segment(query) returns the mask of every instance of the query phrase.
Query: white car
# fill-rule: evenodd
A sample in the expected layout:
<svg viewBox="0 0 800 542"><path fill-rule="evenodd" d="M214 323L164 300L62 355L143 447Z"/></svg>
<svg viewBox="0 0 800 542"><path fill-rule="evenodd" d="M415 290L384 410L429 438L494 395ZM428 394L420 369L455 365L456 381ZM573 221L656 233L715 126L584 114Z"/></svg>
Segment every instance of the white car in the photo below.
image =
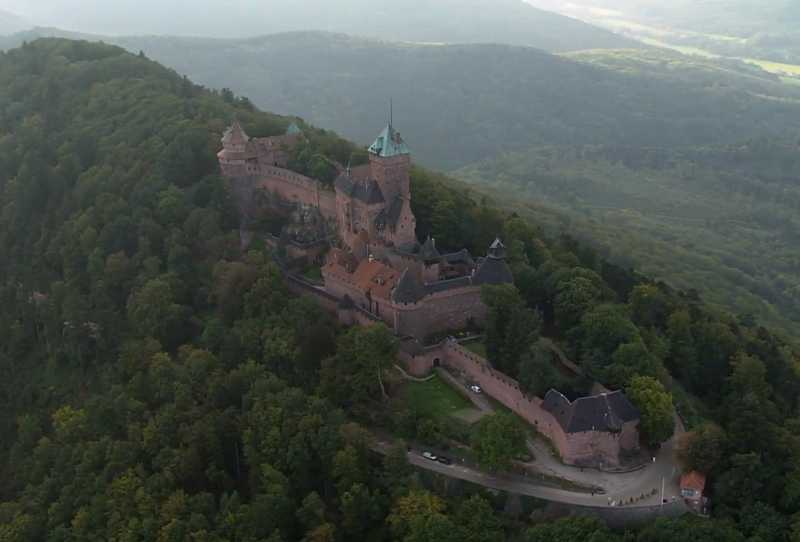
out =
<svg viewBox="0 0 800 542"><path fill-rule="evenodd" d="M424 458L429 459L427 460L435 461L437 460L437 456L427 451L422 454Z"/></svg>
<svg viewBox="0 0 800 542"><path fill-rule="evenodd" d="M480 394L482 391L479 385L473 385L469 387L471 391L477 394Z"/></svg>

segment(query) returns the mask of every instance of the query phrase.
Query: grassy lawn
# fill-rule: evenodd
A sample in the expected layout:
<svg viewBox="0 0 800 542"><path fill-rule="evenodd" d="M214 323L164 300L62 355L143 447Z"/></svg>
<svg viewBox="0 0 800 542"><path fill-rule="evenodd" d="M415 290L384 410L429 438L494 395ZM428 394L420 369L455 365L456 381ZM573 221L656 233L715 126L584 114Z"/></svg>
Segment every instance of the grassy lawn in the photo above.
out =
<svg viewBox="0 0 800 542"><path fill-rule="evenodd" d="M462 345L465 346L464 347L474 353L484 358L488 358L486 347L484 343L480 341L471 341Z"/></svg>
<svg viewBox="0 0 800 542"><path fill-rule="evenodd" d="M314 283L322 283L323 279L320 268L315 266L306 269L303 274L304 278Z"/></svg>
<svg viewBox="0 0 800 542"><path fill-rule="evenodd" d="M423 415L436 419L446 418L460 411L471 408L472 404L460 394L437 376L426 382L407 382L406 397L408 402L415 405Z"/></svg>

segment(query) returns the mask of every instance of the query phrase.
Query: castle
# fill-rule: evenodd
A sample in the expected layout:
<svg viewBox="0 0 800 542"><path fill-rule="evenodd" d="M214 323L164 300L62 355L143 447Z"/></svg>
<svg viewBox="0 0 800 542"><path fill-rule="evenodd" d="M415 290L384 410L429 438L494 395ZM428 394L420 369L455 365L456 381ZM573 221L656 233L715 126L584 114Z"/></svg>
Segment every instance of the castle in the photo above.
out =
<svg viewBox="0 0 800 542"><path fill-rule="evenodd" d="M299 293L310 293L348 324L386 323L401 340L400 356L410 373L422 377L441 365L480 385L487 393L533 425L551 440L566 464L617 467L625 456L637 452L639 413L620 391L571 401L553 389L544 399L526 395L515 380L495 370L487 360L467 350L450 338L425 348L425 338L483 323L488 312L480 297L482 285L513 283L513 275L506 261L505 248L499 238L492 243L485 257L475 258L466 250L442 254L431 237L421 244L416 237L416 221L411 205L410 171L411 163L409 148L390 122L368 149L368 164L353 168L335 164L338 173L332 187L289 169L291 152L302 140L302 132L293 123L284 135L251 139L237 121L224 134L218 157L222 172L240 191L240 205L245 216L255 189L269 194L271 200L294 209L299 218L289 229L305 234L294 237L294 255L316 255L328 252L321 272L325 285L315 286L288 272L289 285ZM331 236L322 231L322 223L330 225Z"/></svg>
<svg viewBox="0 0 800 542"><path fill-rule="evenodd" d="M337 165L339 173L332 188L289 169L289 154L303 135L293 124L284 136L251 139L237 121L224 135L218 157L224 176L246 180L282 200L301 207L312 207L333 226L335 242L321 270L326 291L345 304L350 304L384 322L399 336L409 336L422 340L435 334L482 324L487 312L480 295L481 285L512 283L513 276L505 260L505 248L499 239L492 244L486 257L476 259L466 250L444 254L439 251L433 238L419 244L416 234L416 221L411 205L410 169L411 163L410 150L399 133L390 122L368 149L369 163L354 168Z"/></svg>

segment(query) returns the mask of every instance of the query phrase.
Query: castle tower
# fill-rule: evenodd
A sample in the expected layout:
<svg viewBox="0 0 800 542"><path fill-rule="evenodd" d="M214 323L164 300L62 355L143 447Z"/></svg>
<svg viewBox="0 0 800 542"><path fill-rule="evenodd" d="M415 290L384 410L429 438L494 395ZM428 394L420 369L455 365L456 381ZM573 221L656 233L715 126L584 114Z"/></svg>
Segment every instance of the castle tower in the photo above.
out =
<svg viewBox="0 0 800 542"><path fill-rule="evenodd" d="M238 121L235 121L232 126L225 131L222 140L223 148L218 154L219 163L223 174L227 176L238 176L248 174L248 160L255 157L249 150L249 145L250 139Z"/></svg>
<svg viewBox="0 0 800 542"><path fill-rule="evenodd" d="M385 222L386 229L385 240L400 248L410 249L416 245L416 222L411 207L410 174L411 159L408 147L390 122L368 149L370 173L370 177L378 183L386 203Z"/></svg>
<svg viewBox="0 0 800 542"><path fill-rule="evenodd" d="M378 182L386 202L393 202L397 195L410 200L410 152L399 132L395 131L391 122L379 135L369 148L370 176Z"/></svg>

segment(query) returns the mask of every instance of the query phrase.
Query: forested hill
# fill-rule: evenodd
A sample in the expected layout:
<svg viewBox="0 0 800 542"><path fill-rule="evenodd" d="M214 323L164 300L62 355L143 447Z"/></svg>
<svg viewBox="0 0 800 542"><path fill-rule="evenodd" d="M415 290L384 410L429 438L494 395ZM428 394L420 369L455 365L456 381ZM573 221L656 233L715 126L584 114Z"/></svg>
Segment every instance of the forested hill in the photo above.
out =
<svg viewBox="0 0 800 542"><path fill-rule="evenodd" d="M456 496L409 469L402 441L384 458L371 453L369 428L437 447L482 436L432 414L403 394L408 386L393 369L398 345L384 326L343 329L310 299L293 297L264 248L241 252L237 218L214 158L222 131L234 114L254 136L283 133L290 120L256 111L247 100L208 91L149 60L107 45L61 40L41 40L0 55L0 432L0 540L7 542L66 540L184 540L259 542L361 540L419 542L591 540L621 542L624 537L587 518L557 522L507 517L504 498L461 485ZM769 330L708 309L697 292L683 293L604 261L568 236L548 238L532 223L505 212L446 179L415 168L411 182L420 235L434 234L443 247L467 246L476 254L499 232L506 241L517 286L486 291L494 310L514 318L490 318L486 339L496 365L531 386L559 376L533 346L541 322L593 378L640 392L647 438L656 440L672 427L672 397L693 432L680 446L684 467L709 472L717 520L665 519L624 536L626 542L672 542L678 537L699 542L786 540L799 509L800 443L797 427L800 354ZM304 125L305 139L294 160L346 160L359 149L332 134ZM492 439L479 442L494 454Z"/></svg>
<svg viewBox="0 0 800 542"><path fill-rule="evenodd" d="M438 168L454 168L510 150L521 150L535 144L691 145L735 142L761 135L800 134L800 89L781 84L778 79L758 69L735 65L723 66L667 52L603 52L577 57L580 62L528 48L491 45L424 46L372 41L325 33L294 33L240 41L148 37L116 39L116 43L136 52L141 51L212 89L228 87L252 99L257 106L273 111L296 115L365 144L374 136L372 127L385 121L389 96L394 99L396 117L419 162Z"/></svg>

